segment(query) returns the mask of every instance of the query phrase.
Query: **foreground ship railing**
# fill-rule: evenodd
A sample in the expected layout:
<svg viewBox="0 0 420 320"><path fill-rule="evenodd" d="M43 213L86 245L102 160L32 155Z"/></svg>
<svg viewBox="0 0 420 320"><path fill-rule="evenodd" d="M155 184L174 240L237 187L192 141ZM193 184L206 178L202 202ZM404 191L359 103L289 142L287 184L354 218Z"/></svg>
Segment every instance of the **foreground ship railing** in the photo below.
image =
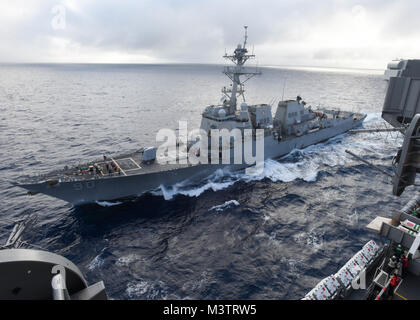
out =
<svg viewBox="0 0 420 320"><path fill-rule="evenodd" d="M368 272L377 264L379 259L383 256L384 248L380 248L375 241L371 240L357 253L335 274L327 277L321 281L302 299L305 300L328 300L344 298L350 294L360 282L362 276Z"/></svg>
<svg viewBox="0 0 420 320"><path fill-rule="evenodd" d="M107 299L104 283L101 281L89 286L78 268L69 260L59 255L47 251L32 244L28 241L21 240L25 232L31 231L37 220L37 216L28 216L24 219L16 223L12 231L4 246L0 246L0 300L103 300Z"/></svg>
<svg viewBox="0 0 420 320"><path fill-rule="evenodd" d="M418 285L420 281L420 195L407 203L401 210L396 212L389 218L379 216L372 220L365 228L375 233L387 242L381 249L372 239L335 274L324 279L302 299L307 300L357 299L383 300L388 299L416 300L420 298L420 291Z"/></svg>

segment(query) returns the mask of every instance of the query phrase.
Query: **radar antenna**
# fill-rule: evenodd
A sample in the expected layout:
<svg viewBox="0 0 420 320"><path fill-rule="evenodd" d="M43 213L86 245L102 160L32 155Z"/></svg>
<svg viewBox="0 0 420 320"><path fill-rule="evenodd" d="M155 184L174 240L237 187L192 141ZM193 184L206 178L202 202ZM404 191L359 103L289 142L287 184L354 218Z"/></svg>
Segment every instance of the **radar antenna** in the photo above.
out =
<svg viewBox="0 0 420 320"><path fill-rule="evenodd" d="M246 48L247 40L248 39L247 30L248 26L244 26L245 31L244 42L243 48Z"/></svg>
<svg viewBox="0 0 420 320"><path fill-rule="evenodd" d="M246 48L248 36L247 32L248 26L244 26L245 33L243 46L239 44L232 55L225 54L223 57L231 61L236 65L232 66L225 66L223 73L231 79L232 83L231 88L227 89L225 86L222 90L222 93L228 98L225 103L229 108L228 114L234 114L236 110L237 102L237 96L241 96L245 102L244 87L244 83L256 75L260 75L262 73L257 69L253 71L245 69L244 65L248 59L256 58L254 54L249 55ZM240 76L246 76L245 80L241 82Z"/></svg>

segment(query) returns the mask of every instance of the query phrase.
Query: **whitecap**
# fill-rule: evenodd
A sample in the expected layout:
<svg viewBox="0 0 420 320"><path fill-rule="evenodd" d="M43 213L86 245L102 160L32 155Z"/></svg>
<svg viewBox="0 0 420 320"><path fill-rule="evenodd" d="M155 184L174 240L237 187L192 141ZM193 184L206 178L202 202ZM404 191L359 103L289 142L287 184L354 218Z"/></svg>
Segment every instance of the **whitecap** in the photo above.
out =
<svg viewBox="0 0 420 320"><path fill-rule="evenodd" d="M150 282L142 280L135 282L130 282L127 286L126 293L130 299L144 299L144 298L153 300L160 299L158 300L166 299L167 295L167 288L165 284L161 281L155 282Z"/></svg>
<svg viewBox="0 0 420 320"><path fill-rule="evenodd" d="M116 262L117 265L120 266L127 266L137 259L138 256L135 254L129 254L129 255L118 258L118 260Z"/></svg>
<svg viewBox="0 0 420 320"><path fill-rule="evenodd" d="M96 205L97 204L100 206L105 207L109 207L116 206L122 204L122 202L116 202L100 201L96 201Z"/></svg>
<svg viewBox="0 0 420 320"><path fill-rule="evenodd" d="M209 210L210 212L211 210L220 211L218 212L222 211L228 207L232 206L230 205L238 206L240 205L238 201L234 200L230 200L228 201L227 201L223 204L211 207Z"/></svg>
<svg viewBox="0 0 420 320"><path fill-rule="evenodd" d="M293 238L296 243L299 243L308 247L314 251L316 252L317 251L323 247L324 243L324 234L322 233L318 233L314 231L309 231L311 232L303 232L293 235Z"/></svg>
<svg viewBox="0 0 420 320"><path fill-rule="evenodd" d="M88 266L88 269L92 271L93 270L102 266L104 262L103 258L101 258L102 251L101 254L100 254L94 258Z"/></svg>

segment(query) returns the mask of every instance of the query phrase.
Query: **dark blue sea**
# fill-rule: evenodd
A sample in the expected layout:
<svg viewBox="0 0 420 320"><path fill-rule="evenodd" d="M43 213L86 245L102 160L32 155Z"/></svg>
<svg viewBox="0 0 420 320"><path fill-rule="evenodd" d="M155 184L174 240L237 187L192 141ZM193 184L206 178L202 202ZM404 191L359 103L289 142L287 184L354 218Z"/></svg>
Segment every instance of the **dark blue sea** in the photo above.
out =
<svg viewBox="0 0 420 320"><path fill-rule="evenodd" d="M33 244L63 255L77 264L90 283L103 280L111 299L300 299L320 280L336 271L369 240L376 237L364 228L375 215L389 216L414 194L410 187L401 198L393 196L389 178L348 156L344 149L349 149L390 172L390 162L402 138L395 133L345 134L318 145L295 151L282 159L266 161L264 174L251 177L241 173L212 176L198 184L181 183L125 202L102 203L76 207L57 199L41 195L30 196L10 183L22 175L35 174L111 154L134 151L143 146L156 145L155 136L160 128L177 129L179 120L187 120L190 128L198 128L203 107L219 102L222 86L230 84L218 65L0 65L0 241L5 242L12 227L12 221L30 214L38 214L39 223L33 231ZM387 84L377 71L262 68L263 74L247 82L247 103L276 103L282 98L293 98L299 94L308 104L368 113L364 128L386 126L380 115Z"/></svg>

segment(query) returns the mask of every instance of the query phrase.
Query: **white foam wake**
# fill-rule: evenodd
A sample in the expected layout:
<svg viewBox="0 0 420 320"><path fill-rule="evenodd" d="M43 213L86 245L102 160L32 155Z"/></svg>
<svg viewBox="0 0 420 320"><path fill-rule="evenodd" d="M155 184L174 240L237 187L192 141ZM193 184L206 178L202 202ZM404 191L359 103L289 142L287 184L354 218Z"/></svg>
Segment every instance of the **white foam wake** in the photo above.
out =
<svg viewBox="0 0 420 320"><path fill-rule="evenodd" d="M110 207L122 204L124 202L116 202L100 201L96 201L96 204L100 205L98 206L106 207Z"/></svg>
<svg viewBox="0 0 420 320"><path fill-rule="evenodd" d="M150 193L160 196L163 196L165 200L171 200L174 196L179 195L183 195L191 197L198 197L204 192L208 190L217 191L224 189L230 186L236 182L232 181L226 173L221 170L218 170L210 176L205 182L205 183L198 186L192 186L188 180L178 183L172 186L168 187L161 185L159 190L156 190Z"/></svg>

